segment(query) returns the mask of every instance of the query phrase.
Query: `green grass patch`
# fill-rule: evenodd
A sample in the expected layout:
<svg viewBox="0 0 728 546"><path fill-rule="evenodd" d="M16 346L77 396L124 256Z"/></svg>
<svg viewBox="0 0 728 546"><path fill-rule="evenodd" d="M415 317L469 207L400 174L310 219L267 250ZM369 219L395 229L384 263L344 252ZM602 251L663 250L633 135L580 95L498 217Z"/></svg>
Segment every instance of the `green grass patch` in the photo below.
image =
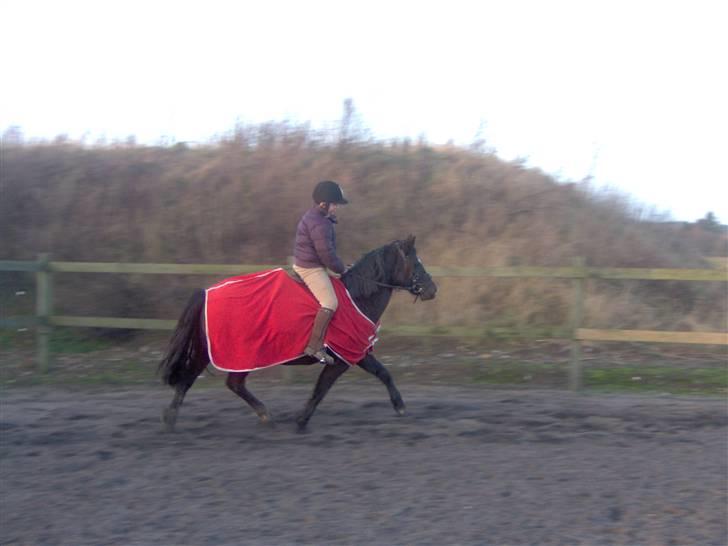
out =
<svg viewBox="0 0 728 546"><path fill-rule="evenodd" d="M592 368L584 367L584 385L587 390L623 392L662 392L678 394L704 394L713 395L728 394L728 367L720 366L712 368L642 366L640 367L614 367ZM539 364L511 362L472 365L471 370L471 381L477 384L528 386L555 388L565 388L568 382L568 364Z"/></svg>
<svg viewBox="0 0 728 546"><path fill-rule="evenodd" d="M164 344L159 342L139 343L124 347L109 347L110 343L102 338L84 338L76 333L71 335L59 329L54 340L53 358L48 374L40 373L34 359L34 351L9 351L0 362L0 387L5 389L17 387L52 386L87 388L91 389L124 386L160 386L156 370ZM436 358L384 361L402 388L407 384L475 385L499 387L567 389L570 364L563 360L546 362L517 360L502 354L486 359L479 356L458 356L454 353ZM693 366L663 361L659 363L647 362L641 365L623 366L592 362L584 366L584 382L586 390L596 392L668 393L677 394L728 395L728 367L724 364ZM319 372L318 366L289 368L280 366L258 374L260 380L272 379L298 385L313 384ZM207 375L196 383L198 387L222 385L225 373L215 372L215 376ZM353 370L345 380L370 381L370 376Z"/></svg>
<svg viewBox="0 0 728 546"><path fill-rule="evenodd" d="M488 323L476 327L468 326L432 326L398 325L383 327L380 333L383 337L389 336L412 337L424 340L442 337L465 340L477 340L481 342L492 342L507 343L549 338L564 338L570 334L563 326L542 326L504 325L500 323Z"/></svg>
<svg viewBox="0 0 728 546"><path fill-rule="evenodd" d="M511 362L501 363L478 363L473 366L473 372L472 381L476 383L502 385L538 385L559 387L565 385L565 370L563 366L550 363L538 364Z"/></svg>
<svg viewBox="0 0 728 546"><path fill-rule="evenodd" d="M51 332L50 343L50 351L54 354L80 354L107 349L113 345L112 341L96 332L74 328L54 327ZM33 328L19 330L6 329L0 330L0 350L27 349L34 347L36 336Z"/></svg>
<svg viewBox="0 0 728 546"><path fill-rule="evenodd" d="M107 349L112 346L112 342L102 337L89 332L75 328L54 328L51 335L50 345L50 349L53 353L68 354L72 354L85 353Z"/></svg>
<svg viewBox="0 0 728 546"><path fill-rule="evenodd" d="M0 350L4 350L16 348L18 344L20 336L20 333L13 330L4 329L0 329Z"/></svg>
<svg viewBox="0 0 728 546"><path fill-rule="evenodd" d="M699 393L722 394L728 393L728 370L725 366L713 368L645 367L625 367L594 369L585 370L585 387L601 390L640 391L652 391L676 393Z"/></svg>
<svg viewBox="0 0 728 546"><path fill-rule="evenodd" d="M91 365L85 364L78 364L54 363L47 374L41 373L31 362L13 369L7 366L0 367L0 385L4 388L45 386L98 387L129 385L156 385L160 382L155 375L156 369L147 363L127 361L105 362Z"/></svg>

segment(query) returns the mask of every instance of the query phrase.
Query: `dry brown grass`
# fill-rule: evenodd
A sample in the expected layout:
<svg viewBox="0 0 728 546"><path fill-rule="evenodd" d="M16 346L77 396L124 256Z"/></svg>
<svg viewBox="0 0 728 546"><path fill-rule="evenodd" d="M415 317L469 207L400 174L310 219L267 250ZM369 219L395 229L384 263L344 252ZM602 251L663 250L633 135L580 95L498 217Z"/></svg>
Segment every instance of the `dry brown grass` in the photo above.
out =
<svg viewBox="0 0 728 546"><path fill-rule="evenodd" d="M352 203L342 212L339 233L340 252L347 262L378 245L414 232L423 262L434 265L568 265L574 256L584 256L589 265L624 267L707 267L703 257L726 255L726 232L708 231L701 225L656 223L645 217L621 195L596 193L586 184L561 183L537 170L502 161L497 156L451 147L432 148L425 143L356 141L331 142L307 128L280 124L240 127L218 142L193 148L182 145L171 147L122 146L86 147L72 143L5 145L2 152L2 197L0 207L3 259L33 259L37 252L50 251L58 260L203 263L284 263L290 252L297 218L309 205L311 187L322 178L341 180ZM441 280L441 297L433 304L412 306L408 298L399 298L386 317L387 322L456 325L491 323L521 326L565 323L568 319L570 292L568 282L540 280ZM705 329L725 328L725 286L681 283L593 283L587 298L588 322L594 326L619 327ZM212 279L125 277L100 275L59 279L59 306L69 312L131 316L174 316L193 285Z"/></svg>

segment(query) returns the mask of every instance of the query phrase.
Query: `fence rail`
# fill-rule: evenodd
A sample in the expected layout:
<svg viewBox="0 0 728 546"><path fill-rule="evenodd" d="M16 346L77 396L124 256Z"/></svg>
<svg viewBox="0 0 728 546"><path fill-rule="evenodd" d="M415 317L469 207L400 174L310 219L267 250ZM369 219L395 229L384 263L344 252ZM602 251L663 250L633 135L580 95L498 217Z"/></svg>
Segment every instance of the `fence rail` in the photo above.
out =
<svg viewBox="0 0 728 546"><path fill-rule="evenodd" d="M447 267L429 266L428 270L434 277L474 277L539 278L627 280L662 280L727 282L726 272L718 269L666 269L644 268L600 268L575 266L569 267L540 267L524 266L502 267ZM281 267L281 264L197 264L141 263L81 262L49 261L45 270L54 273L99 273L132 274L223 275L234 275ZM31 272L39 271L44 268L39 261L0 261L0 272L16 271Z"/></svg>
<svg viewBox="0 0 728 546"><path fill-rule="evenodd" d="M570 324L566 327L533 329L543 337L559 337L571 339L571 364L568 383L573 390L582 388L581 341L602 341L703 344L728 345L728 332L692 332L594 329L582 328L585 281L590 279L713 282L728 282L728 272L722 269L595 268L585 266L582 259L576 258L572 267L533 267L527 266L478 268L472 267L428 267L428 271L435 277L508 278L537 278L570 279L574 285ZM38 364L41 370L48 371L50 356L49 337L53 326L169 330L175 328L176 320L141 318L95 317L53 315L53 274L57 273L215 275L238 275L282 266L275 264L188 264L81 262L51 261L48 254L41 254L36 261L0 261L0 272L30 272L36 275L36 316L8 317L0 318L0 327L9 328L32 327L36 328ZM400 326L384 329L393 335L472 337L481 337L498 329L467 327Z"/></svg>

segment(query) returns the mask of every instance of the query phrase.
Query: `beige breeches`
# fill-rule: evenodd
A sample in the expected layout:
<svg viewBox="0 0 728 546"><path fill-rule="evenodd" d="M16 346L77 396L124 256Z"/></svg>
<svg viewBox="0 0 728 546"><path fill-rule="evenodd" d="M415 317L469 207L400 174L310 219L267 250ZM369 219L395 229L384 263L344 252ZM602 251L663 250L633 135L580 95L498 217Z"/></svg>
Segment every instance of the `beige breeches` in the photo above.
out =
<svg viewBox="0 0 728 546"><path fill-rule="evenodd" d="M333 287L328 274L325 268L302 268L293 264L293 269L302 279L322 307L335 311L338 306L338 301Z"/></svg>

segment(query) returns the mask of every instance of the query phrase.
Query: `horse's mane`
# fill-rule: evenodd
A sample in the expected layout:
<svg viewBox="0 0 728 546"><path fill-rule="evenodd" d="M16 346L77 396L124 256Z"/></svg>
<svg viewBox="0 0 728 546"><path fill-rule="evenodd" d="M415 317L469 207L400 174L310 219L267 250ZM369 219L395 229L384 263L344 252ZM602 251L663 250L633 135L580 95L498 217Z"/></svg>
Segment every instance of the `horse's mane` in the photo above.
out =
<svg viewBox="0 0 728 546"><path fill-rule="evenodd" d="M353 298L367 298L376 292L379 288L376 282L385 283L390 283L388 270L392 265L387 263L388 254L387 249L394 243L390 243L364 254L342 277L342 281Z"/></svg>

